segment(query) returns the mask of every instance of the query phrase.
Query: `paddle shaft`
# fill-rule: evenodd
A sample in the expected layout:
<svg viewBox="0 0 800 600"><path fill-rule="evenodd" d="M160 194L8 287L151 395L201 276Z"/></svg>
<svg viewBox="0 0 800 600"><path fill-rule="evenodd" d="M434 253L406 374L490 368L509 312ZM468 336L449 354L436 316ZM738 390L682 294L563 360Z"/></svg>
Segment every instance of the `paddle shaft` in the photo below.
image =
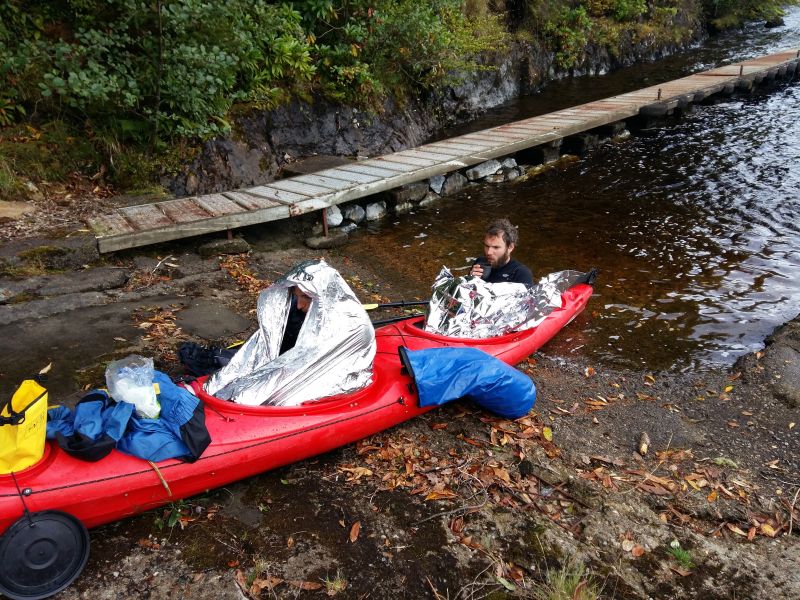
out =
<svg viewBox="0 0 800 600"><path fill-rule="evenodd" d="M373 326L383 325L417 317L424 316L423 313L416 313L414 314L401 316L374 321L372 321Z"/></svg>
<svg viewBox="0 0 800 600"><path fill-rule="evenodd" d="M402 301L385 303L377 304L363 304L364 310L371 310L381 308L401 307L426 305L430 302L427 300L420 301Z"/></svg>

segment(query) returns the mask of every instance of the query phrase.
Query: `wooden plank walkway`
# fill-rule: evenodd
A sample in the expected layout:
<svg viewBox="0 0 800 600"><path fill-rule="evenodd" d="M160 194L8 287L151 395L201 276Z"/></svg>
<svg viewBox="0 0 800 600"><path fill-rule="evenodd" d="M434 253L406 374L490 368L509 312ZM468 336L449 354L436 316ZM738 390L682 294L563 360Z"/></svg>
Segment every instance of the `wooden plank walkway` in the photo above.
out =
<svg viewBox="0 0 800 600"><path fill-rule="evenodd" d="M717 68L635 91L395 153L276 181L261 186L233 191L164 201L151 204L120 208L89 222L101 253L108 252L288 218L367 196L500 157L643 114L662 114L683 104L700 101L710 95L796 71L800 62L800 49L794 49Z"/></svg>

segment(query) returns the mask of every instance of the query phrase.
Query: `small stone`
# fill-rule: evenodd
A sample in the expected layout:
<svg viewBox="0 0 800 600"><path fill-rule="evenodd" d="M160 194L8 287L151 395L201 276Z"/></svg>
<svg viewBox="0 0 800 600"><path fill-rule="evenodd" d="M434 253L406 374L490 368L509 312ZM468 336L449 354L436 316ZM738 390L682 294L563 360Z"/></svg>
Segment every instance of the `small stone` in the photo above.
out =
<svg viewBox="0 0 800 600"><path fill-rule="evenodd" d="M29 181L24 183L26 191L28 198L32 201L41 201L45 199L44 195L41 191L36 185Z"/></svg>
<svg viewBox="0 0 800 600"><path fill-rule="evenodd" d="M341 211L338 206L334 205L326 208L326 222L329 227L338 227L342 222L344 217Z"/></svg>
<svg viewBox="0 0 800 600"><path fill-rule="evenodd" d="M442 189L441 194L443 196L451 195L456 193L465 187L469 180L465 176L458 172L449 174Z"/></svg>
<svg viewBox="0 0 800 600"><path fill-rule="evenodd" d="M488 183L495 183L493 184L500 183L506 181L506 174L501 171L500 173L496 173L488 176L484 178L484 181Z"/></svg>
<svg viewBox="0 0 800 600"><path fill-rule="evenodd" d="M501 164L496 160L489 160L469 168L465 172L466 177L471 181L474 181L485 178L494 174L501 169Z"/></svg>
<svg viewBox="0 0 800 600"><path fill-rule="evenodd" d="M394 209L395 214L404 214L409 212L414 209L414 204L411 202L403 202L397 204Z"/></svg>
<svg viewBox="0 0 800 600"><path fill-rule="evenodd" d="M304 242L310 249L328 249L342 246L346 244L348 240L348 234L341 229L330 230L328 236L319 236L307 238Z"/></svg>
<svg viewBox="0 0 800 600"><path fill-rule="evenodd" d="M424 197L428 190L428 184L423 181L404 185L398 188L389 191L389 197L398 204L419 201Z"/></svg>
<svg viewBox="0 0 800 600"><path fill-rule="evenodd" d="M366 215L365 209L358 204L351 204L344 207L343 212L344 217L350 221L357 224L362 222Z"/></svg>
<svg viewBox="0 0 800 600"><path fill-rule="evenodd" d="M436 175L438 176L431 177L429 181L429 186L432 191L438 195L442 193L441 192L446 180L446 177L442 175Z"/></svg>
<svg viewBox="0 0 800 600"><path fill-rule="evenodd" d="M198 180L197 176L193 173L189 173L186 178L185 188L188 195L193 195L197 192L198 188Z"/></svg>
<svg viewBox="0 0 800 600"><path fill-rule="evenodd" d="M509 157L502 161L501 166L504 170L516 168L518 166L516 160L513 158Z"/></svg>
<svg viewBox="0 0 800 600"><path fill-rule="evenodd" d="M202 245L197 249L201 257L206 258L223 254L238 254L250 252L250 245L242 238L237 237L232 239L225 239L215 240Z"/></svg>
<svg viewBox="0 0 800 600"><path fill-rule="evenodd" d="M387 213L386 201L382 201L369 204L366 209L366 221L375 221L380 219L384 217Z"/></svg>
<svg viewBox="0 0 800 600"><path fill-rule="evenodd" d="M427 206L436 202L442 198L439 195L433 191L429 191L424 198L420 201L419 206Z"/></svg>

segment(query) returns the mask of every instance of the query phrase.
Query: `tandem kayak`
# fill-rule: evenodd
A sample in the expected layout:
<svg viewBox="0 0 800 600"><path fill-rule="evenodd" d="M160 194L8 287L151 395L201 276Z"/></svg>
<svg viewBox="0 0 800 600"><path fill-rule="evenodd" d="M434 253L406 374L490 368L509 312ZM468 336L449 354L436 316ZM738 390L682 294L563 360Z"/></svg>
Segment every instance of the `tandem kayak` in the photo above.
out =
<svg viewBox="0 0 800 600"><path fill-rule="evenodd" d="M408 420L433 408L420 406L415 386L400 361L399 348L414 350L448 347L473 347L512 365L522 361L548 341L585 307L592 293L592 286L580 282L562 293L562 304L534 328L486 339L451 338L423 331L423 317L411 318L379 327L375 332L377 348L370 385L356 392L293 406L246 406L217 398L204 392L202 379L189 385L204 404L206 423L212 442L195 463L168 460L153 464L115 450L98 462L88 463L73 457L48 440L43 458L37 464L14 474L0 476L0 592L11 598L42 598L62 590L80 574L88 557L89 541L86 529L133 515L343 446Z"/></svg>

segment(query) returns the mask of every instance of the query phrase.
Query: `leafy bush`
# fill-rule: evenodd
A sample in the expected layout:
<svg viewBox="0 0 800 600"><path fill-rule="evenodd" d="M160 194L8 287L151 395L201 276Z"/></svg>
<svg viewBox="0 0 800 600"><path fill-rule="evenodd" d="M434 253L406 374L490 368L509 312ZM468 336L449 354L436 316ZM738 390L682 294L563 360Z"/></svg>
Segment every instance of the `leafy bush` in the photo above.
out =
<svg viewBox="0 0 800 600"><path fill-rule="evenodd" d="M545 26L545 33L550 40L555 50L555 61L557 66L562 69L569 69L580 63L587 45L592 26L592 22L583 6L580 5L574 8L563 6L552 21L548 21Z"/></svg>
<svg viewBox="0 0 800 600"><path fill-rule="evenodd" d="M471 3L472 18L465 17L461 0L437 0L421 3L411 0L297 0L293 2L269 2L265 0L157 0L145 3L138 0L45 0L34 4L8 0L0 6L0 126L10 124L33 110L36 118L61 118L89 125L95 134L114 143L154 143L179 138L207 138L229 129L227 115L235 102L270 109L294 94L306 95L313 85L334 99L365 105L379 101L389 92L399 95L443 82L447 74L474 67L474 57L481 51L496 48L504 41L504 31L496 16L487 13L479 0Z"/></svg>
<svg viewBox="0 0 800 600"><path fill-rule="evenodd" d="M235 100L273 102L275 85L288 85L309 80L314 72L299 14L287 4L273 5L265 2L184 0L144 3L134 0L87 0L68 2L54 0L38 3L35 14L20 15L18 0L9 0L3 7L4 28L0 30L0 81L15 91L22 102L45 114L92 121L96 127L110 129L121 138L141 141L178 136L208 137L226 129L225 114Z"/></svg>
<svg viewBox="0 0 800 600"><path fill-rule="evenodd" d="M614 0L613 5L613 14L616 19L621 22L635 20L637 19L646 13L648 8L646 0Z"/></svg>
<svg viewBox="0 0 800 600"><path fill-rule="evenodd" d="M797 4L797 0L702 0L703 8L707 18L711 25L721 29L737 26L748 20L765 20L779 17L784 14L783 6L789 4Z"/></svg>

